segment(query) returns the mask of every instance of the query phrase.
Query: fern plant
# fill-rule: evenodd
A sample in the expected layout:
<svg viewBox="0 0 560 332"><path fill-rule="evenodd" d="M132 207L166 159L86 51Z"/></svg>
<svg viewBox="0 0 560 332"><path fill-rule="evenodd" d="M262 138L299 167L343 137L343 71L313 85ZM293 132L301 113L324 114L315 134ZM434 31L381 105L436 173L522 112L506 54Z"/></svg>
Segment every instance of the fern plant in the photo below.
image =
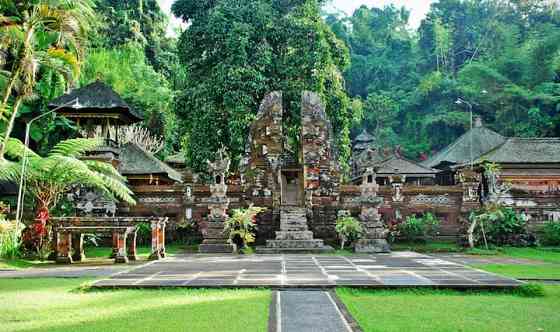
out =
<svg viewBox="0 0 560 332"><path fill-rule="evenodd" d="M352 217L348 216L344 216L337 219L335 229L341 241L341 249L343 250L346 243L351 243L359 239L363 236L364 230L362 226L358 220Z"/></svg>
<svg viewBox="0 0 560 332"><path fill-rule="evenodd" d="M23 145L19 140L11 138L6 146L6 154L12 161L0 161L0 181L7 181L18 183L21 175L23 154L27 154L24 178L26 184L25 189L34 199L37 215L50 211L70 188L76 185L81 185L99 190L112 199L121 200L131 204L135 204L131 191L126 185L126 180L112 165L100 161L79 159L87 152L101 145L102 140L80 138L66 140L58 143L46 157L42 157Z"/></svg>

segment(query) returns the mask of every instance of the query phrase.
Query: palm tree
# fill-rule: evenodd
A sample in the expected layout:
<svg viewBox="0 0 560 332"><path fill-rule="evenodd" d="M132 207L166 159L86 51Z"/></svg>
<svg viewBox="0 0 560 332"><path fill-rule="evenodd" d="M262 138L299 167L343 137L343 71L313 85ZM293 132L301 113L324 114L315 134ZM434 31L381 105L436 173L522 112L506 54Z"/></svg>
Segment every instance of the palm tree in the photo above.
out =
<svg viewBox="0 0 560 332"><path fill-rule="evenodd" d="M4 66L11 67L8 71L0 71L0 88L2 92L0 103L0 119L5 118L8 113L7 125L0 144L0 160L3 160L6 149L18 112L19 108L24 101L32 96L38 70L42 67L49 68L63 74L68 84L79 76L80 62L83 55L84 45L83 41L94 17L92 0L50 0L26 1L0 0L0 7L4 10L0 15L0 68ZM9 108L10 98L14 100ZM6 59L10 59L10 63L6 64Z"/></svg>
<svg viewBox="0 0 560 332"><path fill-rule="evenodd" d="M98 139L91 139L79 138L66 140L58 143L46 157L42 157L24 146L19 140L11 138L6 146L6 153L9 158L17 161L14 162L4 160L0 169L0 181L18 182L21 174L23 155L27 155L26 168L24 176L27 190L35 200L37 215L47 213L56 205L63 195L76 185L81 185L99 190L115 200L119 199L131 204L135 204L131 191L125 184L126 179L109 163L92 160L80 159L86 152L100 146L103 142Z"/></svg>

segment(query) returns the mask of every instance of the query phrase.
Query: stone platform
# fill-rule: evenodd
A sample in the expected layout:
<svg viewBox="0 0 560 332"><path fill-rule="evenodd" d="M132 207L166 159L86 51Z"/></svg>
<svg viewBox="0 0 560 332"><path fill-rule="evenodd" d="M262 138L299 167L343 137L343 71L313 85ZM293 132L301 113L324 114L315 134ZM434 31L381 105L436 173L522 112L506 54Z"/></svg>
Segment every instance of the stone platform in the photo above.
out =
<svg viewBox="0 0 560 332"><path fill-rule="evenodd" d="M119 287L130 288L171 287L214 288L219 287L232 288L255 287L286 288L330 288L339 286L350 287L381 288L412 287L439 287L465 289L488 288L510 288L524 284L519 281L468 267L455 262L411 252L395 252L390 254L380 254L345 256L315 255L251 255L247 256L194 254L190 255L179 255L160 261L155 261L130 269L94 283L92 287L103 288Z"/></svg>

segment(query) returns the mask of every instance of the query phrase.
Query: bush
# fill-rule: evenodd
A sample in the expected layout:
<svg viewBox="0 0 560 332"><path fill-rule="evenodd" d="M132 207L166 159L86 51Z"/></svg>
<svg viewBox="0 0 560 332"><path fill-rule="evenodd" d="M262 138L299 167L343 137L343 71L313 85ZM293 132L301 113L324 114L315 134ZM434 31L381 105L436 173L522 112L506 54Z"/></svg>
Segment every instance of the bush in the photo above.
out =
<svg viewBox="0 0 560 332"><path fill-rule="evenodd" d="M21 236L21 231L16 221L12 220L8 220L5 214L7 211L7 206L6 206L0 202L0 257L8 259L13 259L19 256L20 252L21 242L20 234Z"/></svg>
<svg viewBox="0 0 560 332"><path fill-rule="evenodd" d="M513 209L508 207L497 206L495 207L489 207L475 213L472 218L477 218L479 222L475 231L475 240L477 244L481 244L485 236L488 244L499 246L510 246L523 247L534 246L538 243L535 235L528 232L526 219L524 218Z"/></svg>
<svg viewBox="0 0 560 332"><path fill-rule="evenodd" d="M230 242L236 244L239 249L243 249L249 244L255 242L255 232L257 228L256 223L256 216L260 213L266 210L266 208L256 207L251 206L246 209L237 209L233 210L233 215L227 219L225 223L224 232L229 235Z"/></svg>
<svg viewBox="0 0 560 332"><path fill-rule="evenodd" d="M352 217L348 216L344 216L337 219L335 229L341 241L341 249L344 249L346 243L351 244L361 238L364 232L363 228L358 220Z"/></svg>
<svg viewBox="0 0 560 332"><path fill-rule="evenodd" d="M421 240L426 241L436 235L440 224L440 221L431 213L427 213L420 217L415 216L417 215L408 216L404 222L398 224L397 229L397 235L409 241L416 241Z"/></svg>
<svg viewBox="0 0 560 332"><path fill-rule="evenodd" d="M549 221L544 225L543 230L543 237L542 235L543 244L552 246L556 246L560 245L560 222L556 221Z"/></svg>

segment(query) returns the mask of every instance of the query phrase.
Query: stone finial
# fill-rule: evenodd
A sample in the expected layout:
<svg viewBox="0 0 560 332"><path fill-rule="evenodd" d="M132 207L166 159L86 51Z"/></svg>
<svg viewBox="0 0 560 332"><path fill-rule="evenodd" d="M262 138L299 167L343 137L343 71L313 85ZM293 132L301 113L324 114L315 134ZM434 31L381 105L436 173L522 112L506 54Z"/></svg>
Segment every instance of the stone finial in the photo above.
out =
<svg viewBox="0 0 560 332"><path fill-rule="evenodd" d="M225 147L223 147L218 150L217 155L214 162L207 160L208 170L213 176L215 178L220 177L220 183L225 185L225 178L229 169L231 161Z"/></svg>
<svg viewBox="0 0 560 332"><path fill-rule="evenodd" d="M474 127L478 128L483 127L483 122L481 117L479 116L475 116L474 121Z"/></svg>

